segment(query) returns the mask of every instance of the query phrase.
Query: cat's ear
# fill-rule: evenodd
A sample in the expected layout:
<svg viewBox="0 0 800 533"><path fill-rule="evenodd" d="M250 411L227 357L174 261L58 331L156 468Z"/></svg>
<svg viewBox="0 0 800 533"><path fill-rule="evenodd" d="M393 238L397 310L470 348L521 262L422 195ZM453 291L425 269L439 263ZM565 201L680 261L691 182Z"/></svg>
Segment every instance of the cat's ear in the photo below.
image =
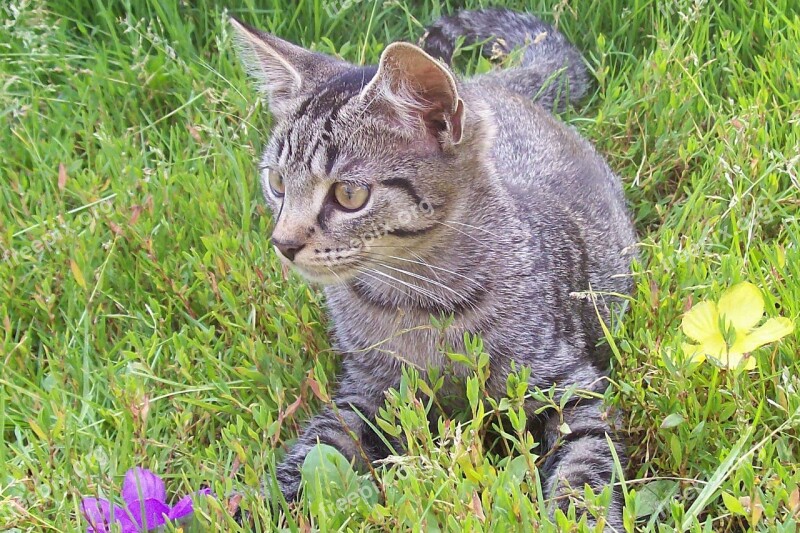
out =
<svg viewBox="0 0 800 533"><path fill-rule="evenodd" d="M333 75L346 64L326 55L312 52L267 33L262 32L231 17L230 22L234 30L234 40L240 60L250 75L254 78L261 93L266 96L272 113L280 117L296 99Z"/></svg>
<svg viewBox="0 0 800 533"><path fill-rule="evenodd" d="M415 45L400 42L389 45L382 53L377 74L363 91L361 97L368 104L376 103L387 109L394 117L410 127L423 128L428 137L442 145L459 143L462 138L462 129L464 114L464 105L458 94L455 78L445 66Z"/></svg>

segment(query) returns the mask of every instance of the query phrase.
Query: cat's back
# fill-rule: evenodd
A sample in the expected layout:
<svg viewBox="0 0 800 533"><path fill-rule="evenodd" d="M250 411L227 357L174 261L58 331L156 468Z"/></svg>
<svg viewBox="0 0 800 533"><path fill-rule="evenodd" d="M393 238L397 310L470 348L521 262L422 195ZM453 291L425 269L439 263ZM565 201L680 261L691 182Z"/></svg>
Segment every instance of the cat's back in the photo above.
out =
<svg viewBox="0 0 800 533"><path fill-rule="evenodd" d="M470 91L489 105L495 122L495 132L491 152L495 169L521 212L535 226L541 224L576 228L589 259L591 281L600 289L628 292L630 279L618 280L615 276L628 272L634 252L635 234L627 209L621 182L594 148L573 128L565 124L541 106L515 93L477 79L470 84Z"/></svg>
<svg viewBox="0 0 800 533"><path fill-rule="evenodd" d="M595 202L624 204L621 185L594 148L571 127L562 122L541 106L503 88L485 87L478 81L475 85L483 100L488 103L493 113L496 128L492 151L495 167L500 177L507 182L534 190L544 188L566 201L590 196Z"/></svg>

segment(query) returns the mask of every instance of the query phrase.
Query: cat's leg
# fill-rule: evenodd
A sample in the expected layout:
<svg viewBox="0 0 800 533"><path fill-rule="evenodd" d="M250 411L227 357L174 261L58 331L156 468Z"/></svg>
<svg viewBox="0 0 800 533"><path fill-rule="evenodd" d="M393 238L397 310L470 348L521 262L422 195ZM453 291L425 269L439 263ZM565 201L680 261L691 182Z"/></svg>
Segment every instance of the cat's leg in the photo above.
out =
<svg viewBox="0 0 800 533"><path fill-rule="evenodd" d="M320 443L332 446L357 465L364 465L386 457L390 452L381 435L376 434L365 419L374 425L374 420L379 408L384 404L386 390L397 385L398 375L386 368L365 368L354 361L346 361L338 390L333 400L333 405L327 406L308 423L299 438L276 470L276 477L280 490L288 501L296 499L300 484L300 469L305 458L313 446Z"/></svg>
<svg viewBox="0 0 800 533"><path fill-rule="evenodd" d="M549 413L543 427L546 458L542 469L545 476L545 491L552 504L566 512L571 501L575 501L579 516L585 485L589 485L597 495L613 480L619 481L619 475L615 476L615 464L607 434L611 439L623 469L627 463L623 447L614 441L601 399L581 399L565 407L560 416L556 411ZM615 487L610 505L606 514L606 523L618 531L623 531L622 516L623 501L619 489ZM589 523L593 524L597 521L589 516Z"/></svg>

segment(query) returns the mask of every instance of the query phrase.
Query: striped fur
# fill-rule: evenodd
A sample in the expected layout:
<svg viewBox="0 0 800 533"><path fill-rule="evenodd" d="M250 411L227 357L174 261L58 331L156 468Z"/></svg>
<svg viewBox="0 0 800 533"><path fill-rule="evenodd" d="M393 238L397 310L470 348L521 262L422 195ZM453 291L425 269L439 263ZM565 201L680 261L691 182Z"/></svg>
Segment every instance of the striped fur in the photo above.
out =
<svg viewBox="0 0 800 533"><path fill-rule="evenodd" d="M517 49L523 50L518 67L495 71L483 77L480 82L486 86L498 85L536 101L548 109L564 106L568 100L577 101L586 93L588 86L587 75L581 55L563 36L549 25L528 14L502 9L486 9L478 11L462 11L452 16L442 18L428 28L422 39L423 48L433 56L450 62L458 39L463 37L466 45L485 41L481 51L488 57L502 57Z"/></svg>
<svg viewBox="0 0 800 533"><path fill-rule="evenodd" d="M403 365L413 365L421 371L450 364L438 349L444 344L460 351L465 332L480 334L490 355L489 392L502 397L511 367L531 368L530 388L570 387L603 392L609 352L596 346L602 335L597 313L607 322L621 305L617 295L631 292L629 272L635 238L618 179L587 142L548 113L558 94L542 84L563 69L574 97L586 91L580 54L554 29L531 16L500 10L461 13L436 22L426 34L425 47L440 57L449 58L458 35L471 40L495 37L507 47L526 46L522 65L513 70L494 72L468 80L457 80L446 66L412 45L388 46L378 67L357 67L330 60L314 63L312 53L283 44L235 21L239 44L270 104L277 120L261 162L266 200L277 218L273 238L297 246L291 264L310 280L324 285L335 345L345 357L334 409L327 408L312 420L278 469L277 478L286 497L295 498L299 485L299 467L311 446L319 441L331 444L358 462L383 458L388 450L363 420L374 418L387 389L397 386ZM585 483L600 491L612 479L612 455L605 438L610 429L599 400L570 401L561 418L552 413L533 416L540 405L531 400L527 407L542 436L547 490L555 505L567 506L572 489L581 492ZM369 199L362 209L349 213L337 207L331 193L337 181L370 187ZM268 185L268 168L283 175L286 196L276 195ZM453 315L452 323L443 333L430 328L430 315ZM621 529L621 504L616 494L606 522ZM575 295L592 289L598 293L596 302ZM452 377L463 377L469 370L456 365ZM560 437L559 427L565 420L572 432ZM446 393L457 393L455 378Z"/></svg>

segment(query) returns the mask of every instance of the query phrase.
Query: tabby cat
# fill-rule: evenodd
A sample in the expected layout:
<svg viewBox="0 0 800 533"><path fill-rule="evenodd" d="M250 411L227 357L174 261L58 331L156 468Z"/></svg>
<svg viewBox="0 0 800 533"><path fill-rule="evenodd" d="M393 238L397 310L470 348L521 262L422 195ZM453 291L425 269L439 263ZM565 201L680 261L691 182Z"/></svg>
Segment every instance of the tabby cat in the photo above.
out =
<svg viewBox="0 0 800 533"><path fill-rule="evenodd" d="M597 392L605 390L609 353L601 344L601 319L608 323L633 285L629 273L635 237L619 180L588 142L549 113L557 105L580 99L587 91L587 75L581 54L555 29L530 15L502 9L487 9L446 16L428 28L420 47L399 41L386 47L377 66L359 66L307 50L232 20L241 59L268 101L275 124L259 166L264 195L276 220L271 240L279 256L309 280L324 286L335 346L345 357L334 402L339 413L328 407L312 419L275 473L286 498L296 498L299 487L299 468L311 447L322 441L356 461L381 459L389 453L383 441L364 420L374 418L387 390L398 386L403 366L448 369L447 390L469 373L468 368L451 364L441 351L442 341L456 351L464 349L464 333L480 334L490 358L487 388L494 396L503 397L511 368L530 368L530 388L572 387ZM613 458L607 438L610 429L601 400L571 398L561 418L555 412L533 415L542 404L531 399L526 406L541 438L546 491L554 505L567 508L572 494L582 494L585 483L600 491L613 479ZM505 55L519 48L519 65L460 80L448 66L458 40L481 44L485 56ZM605 521L621 530L621 500L616 492ZM444 332L431 327L431 315L452 317ZM617 444L619 458L625 463L622 447Z"/></svg>

